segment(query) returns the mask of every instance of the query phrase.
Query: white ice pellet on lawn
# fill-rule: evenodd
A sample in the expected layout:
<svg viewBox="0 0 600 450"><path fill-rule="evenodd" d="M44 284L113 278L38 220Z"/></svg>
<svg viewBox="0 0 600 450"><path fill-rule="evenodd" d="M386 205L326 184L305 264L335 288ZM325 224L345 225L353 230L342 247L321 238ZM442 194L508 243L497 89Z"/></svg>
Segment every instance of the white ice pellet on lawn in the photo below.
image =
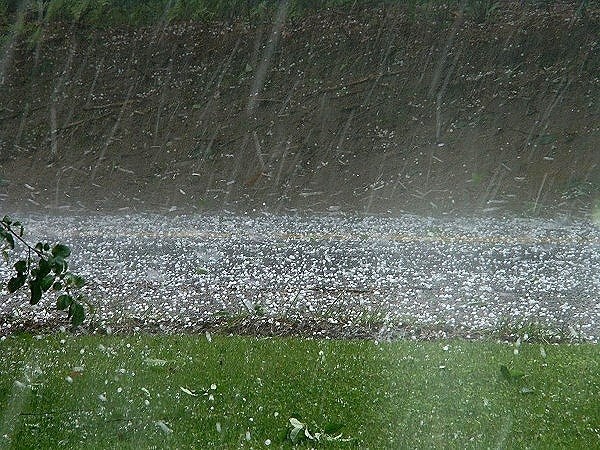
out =
<svg viewBox="0 0 600 450"><path fill-rule="evenodd" d="M216 429L218 433L221 433L221 426L220 422L217 422L216 425Z"/></svg>
<svg viewBox="0 0 600 450"><path fill-rule="evenodd" d="M180 390L185 393L191 396L197 397L195 396L199 395L193 391L190 390L182 386L180 386Z"/></svg>
<svg viewBox="0 0 600 450"><path fill-rule="evenodd" d="M106 402L107 400L107 396L106 398L105 394L99 394L98 397L99 400L103 402Z"/></svg>
<svg viewBox="0 0 600 450"><path fill-rule="evenodd" d="M168 434L173 433L173 431L164 421L160 420L155 422L156 426L158 426L163 432Z"/></svg>
<svg viewBox="0 0 600 450"><path fill-rule="evenodd" d="M249 429L247 432L246 430L245 437L246 441L250 441L251 439L251 435Z"/></svg>
<svg viewBox="0 0 600 450"><path fill-rule="evenodd" d="M265 441L265 445L268 446L271 444L271 440L270 439L266 439Z"/></svg>
<svg viewBox="0 0 600 450"><path fill-rule="evenodd" d="M69 376L67 376L66 378L65 376L65 381L70 384L74 383L73 382L73 378Z"/></svg>
<svg viewBox="0 0 600 450"><path fill-rule="evenodd" d="M210 388L211 390L215 390L217 389L217 385L213 383Z"/></svg>

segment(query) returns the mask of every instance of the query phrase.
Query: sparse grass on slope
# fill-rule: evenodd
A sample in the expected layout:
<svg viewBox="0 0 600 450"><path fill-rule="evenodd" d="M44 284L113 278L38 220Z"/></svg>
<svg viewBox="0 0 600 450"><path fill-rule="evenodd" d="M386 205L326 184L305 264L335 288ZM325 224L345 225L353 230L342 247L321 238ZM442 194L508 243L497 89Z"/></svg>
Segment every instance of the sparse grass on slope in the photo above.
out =
<svg viewBox="0 0 600 450"><path fill-rule="evenodd" d="M290 0L286 3L279 0L104 0L100 1L82 0L50 0L40 1L0 0L0 24L19 17L19 11L28 20L46 23L54 21L65 21L94 26L106 26L123 25L136 26L153 24L163 21L195 20L199 21L222 20L240 20L254 22L272 17L285 4L287 17L298 17L314 11L330 8L344 8L349 9L382 5L391 5L405 7L410 14L429 13L431 9L440 9L456 10L461 2L457 0ZM465 4L465 15L478 22L484 22L491 19L500 11L506 8L506 4L498 0L467 0ZM546 8L562 2L559 0L526 0L527 7ZM578 13L583 14L584 6L579 3ZM571 3L577 8L575 0Z"/></svg>
<svg viewBox="0 0 600 450"><path fill-rule="evenodd" d="M321 434L319 447L367 448L589 448L600 440L600 378L598 346L592 345L521 345L517 354L514 346L489 342L452 341L375 343L366 341L338 341L233 337L177 336L84 336L53 335L37 338L23 335L7 337L0 345L0 447L25 448L257 448L290 446L291 417L308 426L310 436L326 431L340 440L329 441ZM316 445L305 437L300 446ZM306 435L301 428L295 438Z"/></svg>

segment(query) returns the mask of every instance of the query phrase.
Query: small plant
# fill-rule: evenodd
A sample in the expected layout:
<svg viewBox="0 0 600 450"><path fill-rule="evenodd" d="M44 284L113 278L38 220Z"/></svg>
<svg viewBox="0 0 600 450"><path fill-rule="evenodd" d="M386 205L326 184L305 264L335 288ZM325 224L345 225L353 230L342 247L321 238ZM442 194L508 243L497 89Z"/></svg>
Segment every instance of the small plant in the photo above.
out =
<svg viewBox="0 0 600 450"><path fill-rule="evenodd" d="M519 370L515 369L511 369L505 365L500 365L500 374L502 379L512 384L520 384L520 382L526 378L526 374ZM529 386L521 386L518 391L521 395L535 394L535 389Z"/></svg>
<svg viewBox="0 0 600 450"><path fill-rule="evenodd" d="M503 379L507 381L511 382L519 380L525 376L525 373L519 370L513 369L514 370L509 369L506 365L500 365L500 373Z"/></svg>
<svg viewBox="0 0 600 450"><path fill-rule="evenodd" d="M30 295L30 305L36 305L41 299L43 294L51 290L62 294L57 297L56 304L58 310L66 311L73 327L81 325L85 318L84 303L90 306L82 294L76 296L72 291L84 287L85 281L81 276L75 275L68 270L67 258L72 254L70 248L62 243L57 243L52 246L46 242L39 242L33 246L23 239L24 228L21 223L5 216L0 222L0 242L3 242L2 255L7 264L9 260L9 251L15 250L15 241L24 245L27 250L27 257L16 262L13 266L16 273L7 283L7 291L12 294L27 284Z"/></svg>
<svg viewBox="0 0 600 450"><path fill-rule="evenodd" d="M472 0L466 4L465 9L465 13L469 16L476 22L480 24L484 23L490 20L501 6L501 2L494 0Z"/></svg>

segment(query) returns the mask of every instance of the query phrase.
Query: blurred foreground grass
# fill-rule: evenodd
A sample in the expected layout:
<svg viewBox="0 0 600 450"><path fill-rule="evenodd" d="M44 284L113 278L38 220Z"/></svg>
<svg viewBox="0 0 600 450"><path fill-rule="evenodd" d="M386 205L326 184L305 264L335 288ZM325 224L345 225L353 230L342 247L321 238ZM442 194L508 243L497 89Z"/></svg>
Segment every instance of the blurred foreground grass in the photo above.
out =
<svg viewBox="0 0 600 450"><path fill-rule="evenodd" d="M257 448L290 446L291 417L307 425L310 435L340 428L329 437L342 435L339 441L326 441L323 434L318 447L365 448L592 448L600 442L600 384L598 345L513 345L480 341L391 342L315 340L212 336L71 336L64 333L40 336L20 335L6 337L0 344L0 448ZM306 437L300 447L318 445Z"/></svg>

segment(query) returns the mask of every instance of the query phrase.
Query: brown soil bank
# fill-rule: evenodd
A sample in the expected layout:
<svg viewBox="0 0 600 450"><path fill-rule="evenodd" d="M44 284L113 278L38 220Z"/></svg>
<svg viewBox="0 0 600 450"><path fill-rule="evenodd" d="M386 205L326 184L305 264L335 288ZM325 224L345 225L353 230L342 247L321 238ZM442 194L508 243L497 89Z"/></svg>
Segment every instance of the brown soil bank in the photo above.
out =
<svg viewBox="0 0 600 450"><path fill-rule="evenodd" d="M565 4L550 10L530 9L508 1L494 16L480 22L444 6L417 11L394 5L323 11L303 17L252 25L233 23L178 23L138 29L92 30L57 24L45 30L37 41L7 40L0 66L0 209L174 210L197 211L216 208L243 209L391 212L515 211L524 212L590 211L600 194L600 55L598 39L599 6L590 5L586 18L579 18L573 5Z"/></svg>

